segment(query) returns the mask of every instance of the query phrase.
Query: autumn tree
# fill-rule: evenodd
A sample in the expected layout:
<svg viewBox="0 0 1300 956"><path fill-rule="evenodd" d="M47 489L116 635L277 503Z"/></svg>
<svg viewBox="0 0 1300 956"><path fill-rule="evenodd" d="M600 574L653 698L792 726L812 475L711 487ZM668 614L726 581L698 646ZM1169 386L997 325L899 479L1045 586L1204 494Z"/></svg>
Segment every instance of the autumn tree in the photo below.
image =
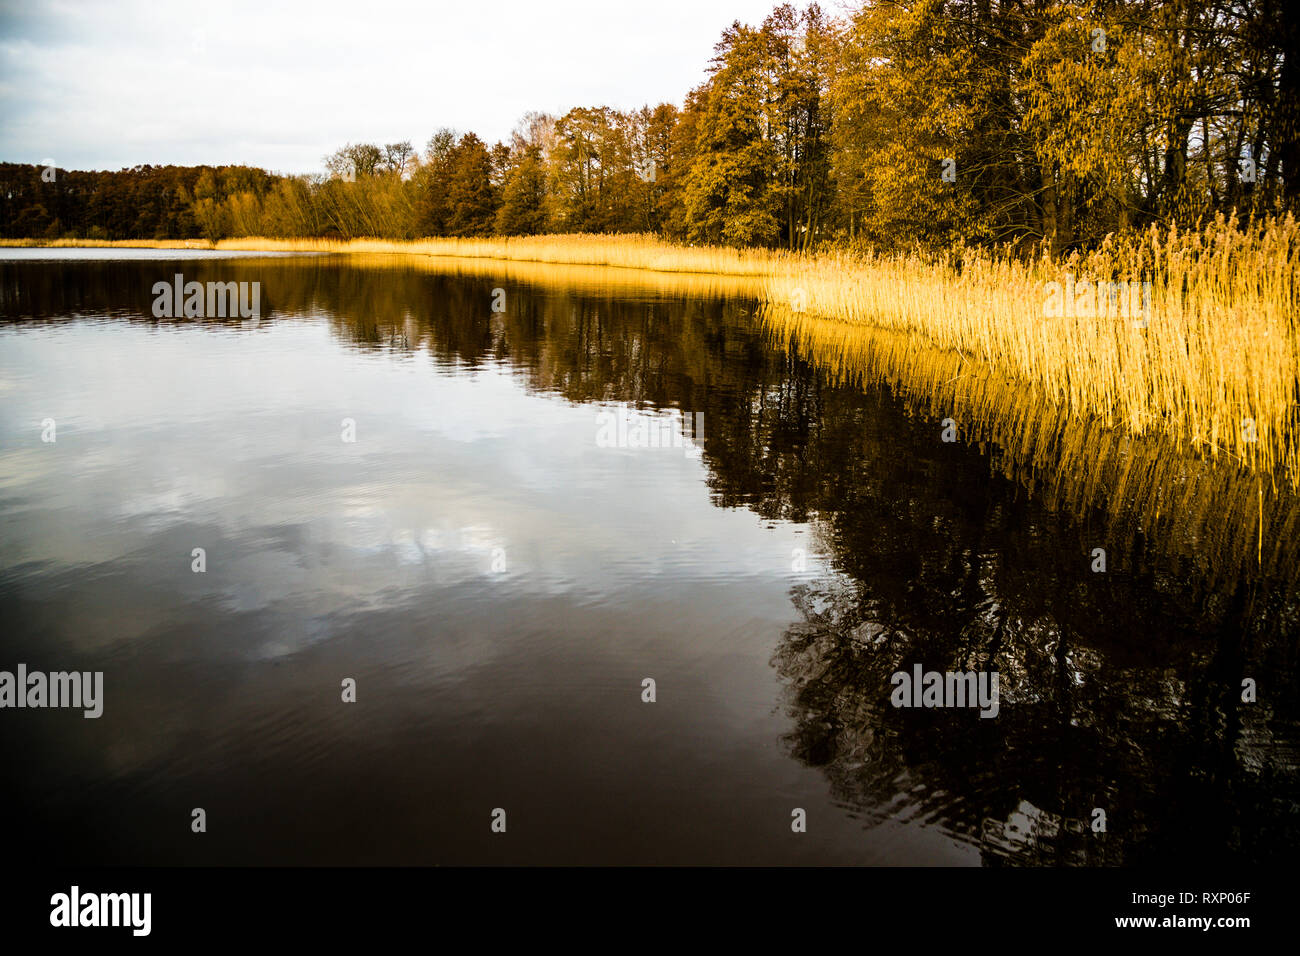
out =
<svg viewBox="0 0 1300 956"><path fill-rule="evenodd" d="M692 123L695 133L690 168L684 173L682 204L687 236L693 240L736 245L773 244L780 234L779 201L776 182L778 154L769 134L770 58L769 37L765 32L737 23L726 30L717 46L710 77L687 106L698 113Z"/></svg>
<svg viewBox="0 0 1300 956"><path fill-rule="evenodd" d="M547 174L540 145L524 144L511 151L501 193L501 202L495 221L496 234L509 236L538 234L545 231L547 222L546 197Z"/></svg>
<svg viewBox="0 0 1300 956"><path fill-rule="evenodd" d="M446 233L452 236L484 236L492 233L496 215L496 194L492 183L493 173L492 159L484 143L474 133L467 133L450 153L448 159L446 187L447 216Z"/></svg>

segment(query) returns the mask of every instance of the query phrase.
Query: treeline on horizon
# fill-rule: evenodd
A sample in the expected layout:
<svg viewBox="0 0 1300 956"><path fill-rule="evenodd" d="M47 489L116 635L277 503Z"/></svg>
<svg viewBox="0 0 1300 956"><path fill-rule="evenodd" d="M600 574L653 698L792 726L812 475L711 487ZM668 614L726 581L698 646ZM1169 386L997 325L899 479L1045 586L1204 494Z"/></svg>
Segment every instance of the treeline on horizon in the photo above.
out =
<svg viewBox="0 0 1300 956"><path fill-rule="evenodd" d="M439 129L425 145L350 143L327 157L321 175L285 176L246 166L142 166L116 172L53 171L30 165L0 163L0 234L8 238L174 239L254 236L411 239L423 237L637 232L697 243L805 249L845 241L881 249L963 243L1078 248L1155 224L1192 225L1234 208L1241 218L1296 210L1300 193L1300 44L1280 0L1118 0L1094 3L975 0L868 0L842 19L783 3L759 27L735 23L722 34L704 80L679 105L665 104L625 112L601 106L573 108L561 116L527 113L507 142L489 146L473 133Z"/></svg>

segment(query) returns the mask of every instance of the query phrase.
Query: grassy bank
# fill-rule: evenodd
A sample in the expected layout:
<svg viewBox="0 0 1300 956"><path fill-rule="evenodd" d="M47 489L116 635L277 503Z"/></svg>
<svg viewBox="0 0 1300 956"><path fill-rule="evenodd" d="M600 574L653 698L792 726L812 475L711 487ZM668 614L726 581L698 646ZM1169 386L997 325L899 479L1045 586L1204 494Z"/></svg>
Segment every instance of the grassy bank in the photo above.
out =
<svg viewBox="0 0 1300 956"><path fill-rule="evenodd" d="M213 244L204 240L169 241L130 240L122 241L80 240L0 240L0 246L21 247L75 247L186 248L272 252L308 252L358 254L395 254L474 259L480 258L567 265L607 266L676 273L694 273L765 278L778 274L793 274L805 259L790 253L762 250L744 250L722 247L676 245L649 236L627 235L553 235L510 238L434 238L412 241L369 239L355 240L242 238L221 240Z"/></svg>
<svg viewBox="0 0 1300 956"><path fill-rule="evenodd" d="M1211 457L1226 456L1251 469L1299 485L1300 341L1298 330L1300 228L1290 217L1244 228L1223 220L1196 232L1157 232L1064 259L1017 260L1001 253L963 249L942 256L829 254L800 256L782 252L674 245L646 236L547 236L507 239L429 239L414 242L244 239L220 241L214 248L227 250L381 254L639 270L662 274L732 277L764 301L766 318L779 332L819 341L828 360L860 365L853 355L871 350L873 331L903 333L959 357L961 367L979 368L1031 387L1069 419L1092 422L1138 435L1159 435ZM207 242L58 242L51 245L212 248ZM1122 284L1097 293L1097 282Z"/></svg>

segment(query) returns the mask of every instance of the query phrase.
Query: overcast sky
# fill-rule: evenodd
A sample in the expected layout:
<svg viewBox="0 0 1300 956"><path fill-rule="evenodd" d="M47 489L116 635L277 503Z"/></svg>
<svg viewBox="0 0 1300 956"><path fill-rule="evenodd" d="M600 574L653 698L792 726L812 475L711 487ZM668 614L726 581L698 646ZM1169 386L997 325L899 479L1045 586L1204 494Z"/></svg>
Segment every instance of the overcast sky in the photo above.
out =
<svg viewBox="0 0 1300 956"><path fill-rule="evenodd" d="M438 126L475 131L489 143L505 138L528 109L559 113L578 105L628 108L681 99L701 79L721 31L734 20L758 24L776 0L469 0L398 3L387 0L317 0L311 3L237 0L92 2L88 0L0 0L0 160L83 169L114 169L137 164L251 164L282 172L318 172L323 155L348 141L390 142L408 139L420 149Z"/></svg>

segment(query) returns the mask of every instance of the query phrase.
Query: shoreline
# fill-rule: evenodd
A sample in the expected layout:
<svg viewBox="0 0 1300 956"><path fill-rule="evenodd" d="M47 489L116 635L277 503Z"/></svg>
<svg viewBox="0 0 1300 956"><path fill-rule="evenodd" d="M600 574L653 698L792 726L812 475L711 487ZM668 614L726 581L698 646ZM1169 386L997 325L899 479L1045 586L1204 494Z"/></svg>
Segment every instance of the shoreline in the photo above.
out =
<svg viewBox="0 0 1300 956"><path fill-rule="evenodd" d="M1296 410L1300 395L1300 344L1294 307L1300 288L1300 228L1290 217L1254 231L1240 231L1230 222L1185 235L1161 234L1060 260L1017 261L989 251L961 250L939 257L840 252L805 254L759 249L682 245L643 235L558 235L509 238L352 239L94 240L0 240L6 248L100 248L342 254L372 260L389 255L435 263L522 264L536 272L614 270L644 274L656 286L721 284L758 299L763 320L781 334L819 328L843 355L868 354L878 331L898 332L1031 388L1068 418L1088 418L1132 436L1162 435L1197 457L1228 457L1249 470L1300 490L1300 438ZM1129 313L1129 302L1141 302L1141 315ZM1124 296L1140 282L1143 295Z"/></svg>

